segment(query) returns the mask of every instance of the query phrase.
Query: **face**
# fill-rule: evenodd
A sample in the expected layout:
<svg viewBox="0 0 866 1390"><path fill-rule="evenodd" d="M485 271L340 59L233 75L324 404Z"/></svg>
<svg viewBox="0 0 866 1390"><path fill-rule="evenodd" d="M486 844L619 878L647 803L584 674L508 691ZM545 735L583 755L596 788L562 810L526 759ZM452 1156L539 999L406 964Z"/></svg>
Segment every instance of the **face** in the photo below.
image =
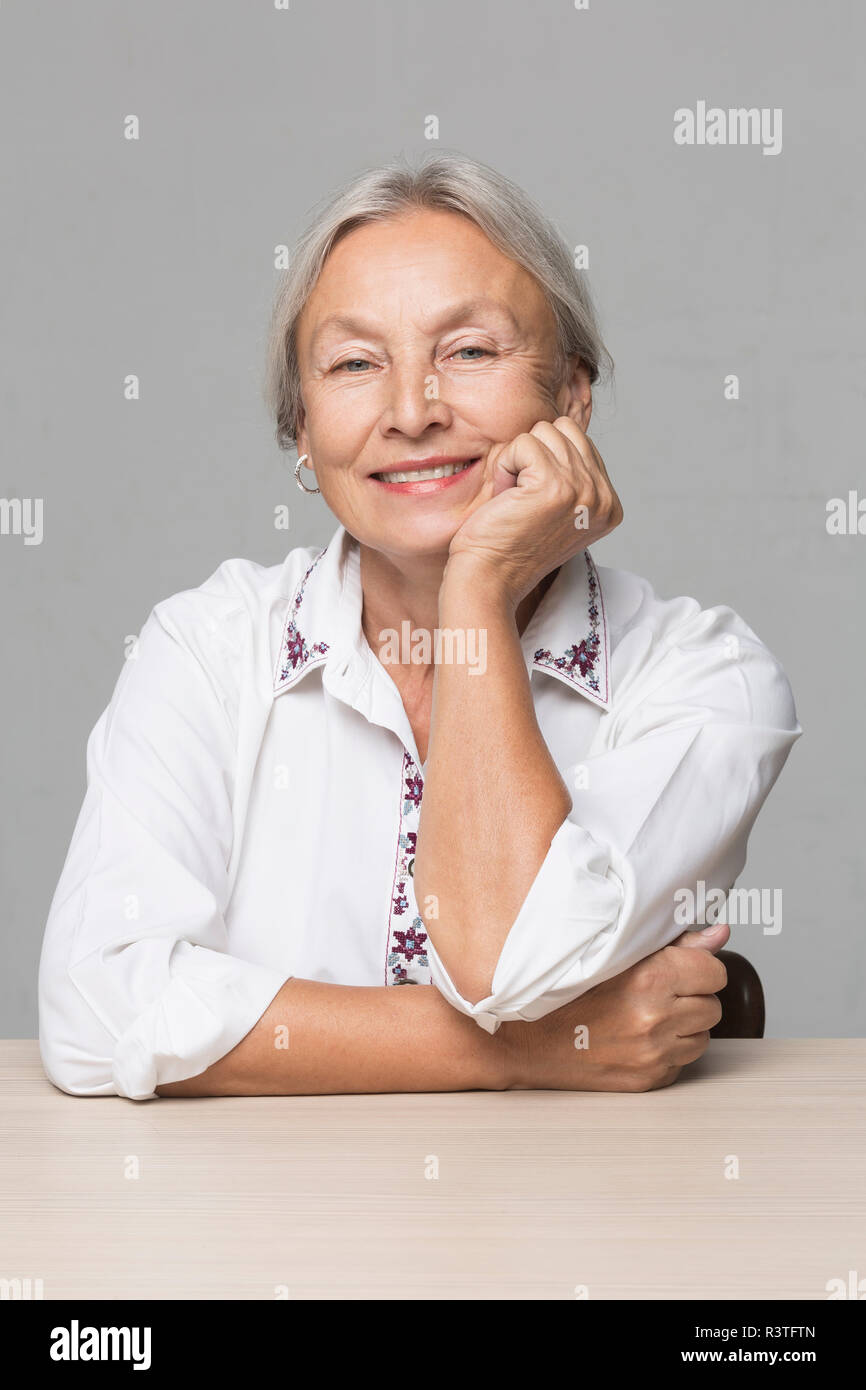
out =
<svg viewBox="0 0 866 1390"><path fill-rule="evenodd" d="M333 249L299 320L296 336L304 417L298 436L298 451L309 454L324 500L346 529L366 545L394 556L446 556L451 538L479 503L483 464L489 450L543 421L570 414L583 429L588 426L591 402L588 372L577 363L564 384L555 380L556 324L542 289L528 272L500 252L474 223L459 214L424 208L385 222L364 224L346 235ZM388 474L414 471L420 464L446 470L446 477L400 482Z"/></svg>

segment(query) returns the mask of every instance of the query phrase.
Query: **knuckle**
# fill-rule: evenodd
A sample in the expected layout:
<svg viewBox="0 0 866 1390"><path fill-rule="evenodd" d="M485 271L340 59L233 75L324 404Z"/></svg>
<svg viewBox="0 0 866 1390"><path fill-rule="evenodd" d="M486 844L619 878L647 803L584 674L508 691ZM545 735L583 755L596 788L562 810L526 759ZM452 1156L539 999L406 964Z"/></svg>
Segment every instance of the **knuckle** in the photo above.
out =
<svg viewBox="0 0 866 1390"><path fill-rule="evenodd" d="M652 1084L650 1074L638 1073L631 1077L627 1089L633 1093L643 1093L652 1089Z"/></svg>
<svg viewBox="0 0 866 1390"><path fill-rule="evenodd" d="M645 958L638 963L635 972L635 977L640 983L642 988L651 988L663 982L667 978L667 973L670 968L670 962L667 952L669 948L665 948Z"/></svg>
<svg viewBox="0 0 866 1390"><path fill-rule="evenodd" d="M645 1042L653 1036L658 1020L657 1010L642 1002L637 1008L635 1018L635 1028L637 1033Z"/></svg>
<svg viewBox="0 0 866 1390"><path fill-rule="evenodd" d="M651 1089L658 1089L666 1087L673 1084L678 1078L682 1067L676 1066L667 1066L660 1069L656 1072L653 1085Z"/></svg>
<svg viewBox="0 0 866 1390"><path fill-rule="evenodd" d="M689 1050L689 1055L685 1060L690 1063L696 1061L704 1054L708 1047L710 1042L710 1032L707 1030L694 1035L690 1040L692 1045Z"/></svg>
<svg viewBox="0 0 866 1390"><path fill-rule="evenodd" d="M658 1041L652 1038L643 1040L638 1050L638 1064L641 1070L654 1069L662 1065L665 1060L664 1051Z"/></svg>
<svg viewBox="0 0 866 1390"><path fill-rule="evenodd" d="M624 1084L623 1089L631 1093L639 1093L647 1091L652 1088L652 1072L648 1069L635 1068L629 1072Z"/></svg>
<svg viewBox="0 0 866 1390"><path fill-rule="evenodd" d="M657 1064L639 1070L633 1078L633 1090L642 1093L666 1087L676 1080L681 1068L665 1064Z"/></svg>

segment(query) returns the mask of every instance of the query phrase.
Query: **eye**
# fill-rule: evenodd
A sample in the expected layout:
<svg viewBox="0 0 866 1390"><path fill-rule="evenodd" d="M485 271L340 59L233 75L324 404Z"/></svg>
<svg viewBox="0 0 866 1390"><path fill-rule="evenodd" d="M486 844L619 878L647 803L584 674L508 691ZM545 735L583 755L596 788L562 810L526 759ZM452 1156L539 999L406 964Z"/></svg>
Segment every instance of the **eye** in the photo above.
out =
<svg viewBox="0 0 866 1390"><path fill-rule="evenodd" d="M474 345L470 345L456 350L451 356L457 356L462 353L468 352L481 354L484 356L489 356L493 355L491 351L482 347ZM475 361L480 359L476 357L472 358L463 358L464 361Z"/></svg>
<svg viewBox="0 0 866 1390"><path fill-rule="evenodd" d="M336 365L332 370L335 371L340 371L360 366L362 367L371 365L366 359L349 359Z"/></svg>

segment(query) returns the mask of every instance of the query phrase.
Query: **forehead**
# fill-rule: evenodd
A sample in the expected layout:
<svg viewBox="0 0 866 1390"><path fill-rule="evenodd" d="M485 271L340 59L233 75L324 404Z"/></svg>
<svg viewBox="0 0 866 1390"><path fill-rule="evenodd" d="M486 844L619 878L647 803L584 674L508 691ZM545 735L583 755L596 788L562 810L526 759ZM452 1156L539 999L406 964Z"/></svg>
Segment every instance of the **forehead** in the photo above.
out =
<svg viewBox="0 0 866 1390"><path fill-rule="evenodd" d="M545 295L534 276L500 250L472 220L460 214L438 209L417 209L383 221L362 224L345 234L331 251L298 323L298 339L306 338L326 316L336 313L372 312L378 317L417 311L427 313L460 301L502 303L525 326L549 327L553 317Z"/></svg>

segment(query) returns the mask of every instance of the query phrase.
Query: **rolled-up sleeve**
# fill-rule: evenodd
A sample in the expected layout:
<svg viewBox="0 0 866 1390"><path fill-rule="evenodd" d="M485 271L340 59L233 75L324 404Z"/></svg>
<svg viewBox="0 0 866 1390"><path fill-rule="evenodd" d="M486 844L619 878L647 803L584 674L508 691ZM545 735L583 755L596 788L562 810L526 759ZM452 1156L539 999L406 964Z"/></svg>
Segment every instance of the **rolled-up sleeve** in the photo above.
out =
<svg viewBox="0 0 866 1390"><path fill-rule="evenodd" d="M671 942L685 929L674 916L682 890L698 894L698 884L728 892L743 869L751 826L801 731L785 672L745 623L727 606L702 611L692 599L689 613L649 656L637 636L632 645L640 655L629 670L627 644L622 655L617 697L583 763L568 769L573 807L557 832L505 940L487 998L471 1003L460 995L431 942L427 942L433 981L451 1004L493 1034L504 1020L535 1021Z"/></svg>
<svg viewBox="0 0 866 1390"><path fill-rule="evenodd" d="M212 619L204 644L188 641L173 621L169 601L153 610L140 635L136 654L126 662L109 703L87 743L87 789L46 924L39 973L39 1032L43 1067L52 1083L71 1094L153 1099L158 1085L197 1075L233 1048L257 1022L285 980L284 974L230 954L224 914L229 894L228 865L234 832L232 801L236 761L236 701L229 678L233 657Z"/></svg>

